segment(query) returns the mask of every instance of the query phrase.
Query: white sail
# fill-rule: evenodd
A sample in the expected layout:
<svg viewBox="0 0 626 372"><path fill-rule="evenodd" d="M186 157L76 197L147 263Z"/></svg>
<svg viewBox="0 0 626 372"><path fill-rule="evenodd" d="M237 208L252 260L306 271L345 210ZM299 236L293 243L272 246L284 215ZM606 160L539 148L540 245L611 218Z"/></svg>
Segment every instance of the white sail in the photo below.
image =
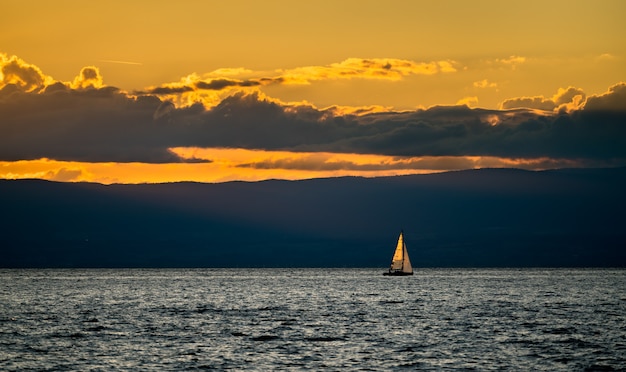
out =
<svg viewBox="0 0 626 372"><path fill-rule="evenodd" d="M397 245L392 258L391 270L402 270L404 265L403 264L406 250L402 232L398 239Z"/></svg>
<svg viewBox="0 0 626 372"><path fill-rule="evenodd" d="M384 275L411 275L413 271L410 261L406 245L404 241L403 232L401 232L392 258L392 262L388 273Z"/></svg>
<svg viewBox="0 0 626 372"><path fill-rule="evenodd" d="M406 244L403 245L404 258L403 262L402 271L406 273L412 273L413 271L411 264L406 246Z"/></svg>

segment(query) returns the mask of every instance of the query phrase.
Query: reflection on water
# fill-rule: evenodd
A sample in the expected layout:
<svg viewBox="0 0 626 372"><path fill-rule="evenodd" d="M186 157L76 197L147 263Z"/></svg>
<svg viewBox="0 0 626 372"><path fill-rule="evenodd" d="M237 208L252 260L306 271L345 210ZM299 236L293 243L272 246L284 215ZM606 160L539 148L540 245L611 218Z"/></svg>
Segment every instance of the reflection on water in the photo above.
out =
<svg viewBox="0 0 626 372"><path fill-rule="evenodd" d="M626 270L573 270L417 269L413 277L382 277L382 269L204 269L193 270L91 269L87 270L0 270L0 369L139 369L185 370L194 368L264 370L287 369L392 369L404 366L413 369L451 368L545 370L626 369Z"/></svg>

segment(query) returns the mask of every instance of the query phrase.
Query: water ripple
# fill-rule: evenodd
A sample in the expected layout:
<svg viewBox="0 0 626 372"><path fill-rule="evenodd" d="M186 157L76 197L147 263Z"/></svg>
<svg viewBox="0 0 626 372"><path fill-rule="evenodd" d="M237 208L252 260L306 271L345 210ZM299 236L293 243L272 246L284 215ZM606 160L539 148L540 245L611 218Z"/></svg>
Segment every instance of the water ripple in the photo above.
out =
<svg viewBox="0 0 626 372"><path fill-rule="evenodd" d="M0 332L0 370L36 369L59 370L153 369L164 370L212 369L260 370L345 369L374 370L416 369L533 370L626 370L626 270L421 270L412 277L383 278L376 269L344 270L315 269L299 270L124 270L0 270Z"/></svg>

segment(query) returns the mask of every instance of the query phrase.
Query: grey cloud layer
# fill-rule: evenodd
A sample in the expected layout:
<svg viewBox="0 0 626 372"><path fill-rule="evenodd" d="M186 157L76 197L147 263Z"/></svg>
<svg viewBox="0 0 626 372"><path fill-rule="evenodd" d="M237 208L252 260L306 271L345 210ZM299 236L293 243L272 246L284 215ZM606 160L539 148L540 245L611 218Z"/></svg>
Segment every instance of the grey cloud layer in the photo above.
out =
<svg viewBox="0 0 626 372"><path fill-rule="evenodd" d="M232 79L221 78L217 79L211 79L206 81L200 80L188 85L180 85L156 87L145 91L135 92L138 94L154 94L158 95L177 94L200 90L214 90L218 91L228 88L241 88L258 86L263 85L267 85L280 82L281 78L272 79L264 78L260 79L238 80Z"/></svg>
<svg viewBox="0 0 626 372"><path fill-rule="evenodd" d="M463 155L523 158L553 158L586 159L624 165L626 153L626 83L613 86L605 95L588 97L585 109L548 115L524 109L512 110L471 109L464 106L435 107L411 112L370 114L361 116L336 114L332 109L322 110L304 106L284 106L261 99L255 94L230 96L208 111L201 103L180 109L150 94L132 97L114 88L98 88L72 89L58 82L39 92L27 92L20 86L9 84L0 90L0 160L8 161L47 158L62 160L101 162L144 162L159 163L184 161L167 149L174 147L236 147L252 149L343 152L404 156L459 156ZM215 87L231 84L232 80L214 81Z"/></svg>

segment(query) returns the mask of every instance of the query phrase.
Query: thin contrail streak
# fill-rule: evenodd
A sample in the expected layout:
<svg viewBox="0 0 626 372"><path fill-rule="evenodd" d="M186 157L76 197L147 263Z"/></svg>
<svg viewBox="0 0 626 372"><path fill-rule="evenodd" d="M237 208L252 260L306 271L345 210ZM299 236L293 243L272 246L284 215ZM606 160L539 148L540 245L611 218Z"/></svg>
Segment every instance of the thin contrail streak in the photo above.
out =
<svg viewBox="0 0 626 372"><path fill-rule="evenodd" d="M100 60L100 62L111 63L123 64L134 65L142 65L142 63L126 61L110 60Z"/></svg>

